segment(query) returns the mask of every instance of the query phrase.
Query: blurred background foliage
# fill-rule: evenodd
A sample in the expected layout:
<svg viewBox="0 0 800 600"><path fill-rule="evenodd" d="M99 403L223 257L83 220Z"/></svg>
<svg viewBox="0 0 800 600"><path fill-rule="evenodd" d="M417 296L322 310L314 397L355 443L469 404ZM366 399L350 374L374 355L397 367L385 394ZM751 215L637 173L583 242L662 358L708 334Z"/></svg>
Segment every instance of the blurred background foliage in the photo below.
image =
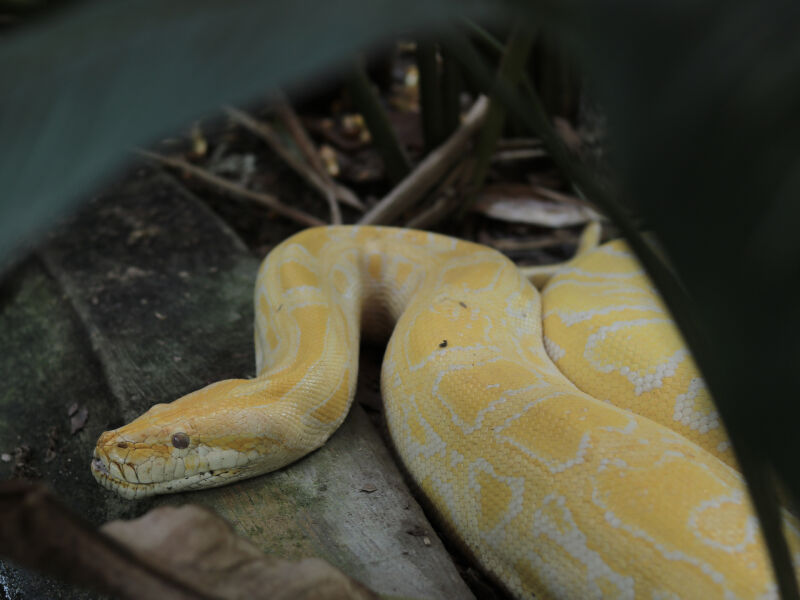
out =
<svg viewBox="0 0 800 600"><path fill-rule="evenodd" d="M425 143L432 149L457 127L457 82L489 93L494 100L480 136L472 182L478 188L483 180L480 145L493 146L506 119L540 137L563 174L586 199L612 218L641 258L676 317L711 388L738 455L766 533L784 597L798 597L790 559L780 534L775 482L782 484L789 502L800 497L798 414L800 383L800 236L796 235L800 214L800 4L793 0L727 2L718 0L636 2L632 0L489 1L431 0L267 3L244 0L103 3L27 2L0 2L5 34L0 43L0 141L0 262L34 245L52 224L122 165L130 149L229 103L242 102L282 86L314 82L326 68L347 71L354 102L363 90L363 67L353 67L357 52L411 31L424 42L417 46ZM580 87L587 88L608 119L611 175L573 154L555 130L551 116L574 114ZM401 151L386 163L389 179L400 180L410 167ZM442 71L436 71L436 56L442 57ZM378 115L368 124L378 132ZM495 82L495 66L504 76Z"/></svg>

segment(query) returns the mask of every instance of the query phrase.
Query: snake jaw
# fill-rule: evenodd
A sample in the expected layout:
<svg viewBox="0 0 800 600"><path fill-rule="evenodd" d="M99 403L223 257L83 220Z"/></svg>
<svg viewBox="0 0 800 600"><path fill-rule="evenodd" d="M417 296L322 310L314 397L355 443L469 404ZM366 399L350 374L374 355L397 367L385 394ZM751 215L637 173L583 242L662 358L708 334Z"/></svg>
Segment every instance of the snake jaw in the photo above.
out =
<svg viewBox="0 0 800 600"><path fill-rule="evenodd" d="M127 463L118 463L111 459L102 451L102 447L97 445L91 463L91 472L100 485L128 499L138 499L150 496L224 485L234 480L252 476L252 470L247 467L234 467L204 468L190 475L179 475L161 480L144 482L140 478L145 478L141 463L137 469Z"/></svg>

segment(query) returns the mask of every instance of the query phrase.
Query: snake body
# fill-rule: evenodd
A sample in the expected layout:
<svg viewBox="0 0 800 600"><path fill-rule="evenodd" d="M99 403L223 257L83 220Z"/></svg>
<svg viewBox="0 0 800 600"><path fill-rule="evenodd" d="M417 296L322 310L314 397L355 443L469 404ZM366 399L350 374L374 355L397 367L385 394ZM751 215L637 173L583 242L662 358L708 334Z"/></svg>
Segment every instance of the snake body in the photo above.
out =
<svg viewBox="0 0 800 600"><path fill-rule="evenodd" d="M173 402L155 406L130 424L100 436L91 469L100 483L128 498L220 485L283 467L322 445L344 420L355 392L359 336L391 334L383 364L381 385L388 427L398 456L449 532L491 576L518 598L768 598L776 595L762 538L713 404L687 351L647 278L620 241L602 247L573 262L544 291L544 312L540 295L507 258L486 247L435 234L391 228L339 226L306 230L278 245L262 263L255 289L257 378L221 381ZM800 547L796 525L788 516L785 520L794 549Z"/></svg>

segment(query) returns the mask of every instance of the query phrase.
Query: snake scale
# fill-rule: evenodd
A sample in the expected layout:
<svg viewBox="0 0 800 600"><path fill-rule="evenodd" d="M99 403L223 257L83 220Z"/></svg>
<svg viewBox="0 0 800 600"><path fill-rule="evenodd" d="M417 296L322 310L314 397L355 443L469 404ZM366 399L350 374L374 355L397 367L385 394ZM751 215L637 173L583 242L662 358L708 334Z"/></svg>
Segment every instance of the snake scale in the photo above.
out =
<svg viewBox="0 0 800 600"><path fill-rule="evenodd" d="M759 528L716 411L689 354L646 275L621 242L608 243L572 261L539 293L507 258L487 247L432 233L383 227L337 226L305 230L278 245L262 263L255 289L257 378L220 381L168 404L158 404L129 424L99 437L91 470L101 484L129 498L216 486L282 468L324 444L345 418L354 395L360 335L390 335L382 369L381 384L388 427L398 455L447 530L491 576L517 598L769 598L777 595ZM797 522L787 514L784 520L797 565L800 561Z"/></svg>

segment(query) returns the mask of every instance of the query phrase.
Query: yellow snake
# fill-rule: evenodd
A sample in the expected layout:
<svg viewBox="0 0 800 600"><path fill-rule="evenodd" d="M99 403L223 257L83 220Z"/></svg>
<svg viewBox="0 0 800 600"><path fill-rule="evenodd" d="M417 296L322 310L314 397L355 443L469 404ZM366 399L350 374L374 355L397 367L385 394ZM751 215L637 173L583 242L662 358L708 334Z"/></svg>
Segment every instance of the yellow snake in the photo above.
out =
<svg viewBox="0 0 800 600"><path fill-rule="evenodd" d="M492 577L518 598L759 598L776 597L764 544L724 433L700 375L645 274L620 241L605 245L573 261L549 283L542 297L508 258L486 247L435 234L394 228L338 226L305 230L278 245L262 263L255 289L257 378L221 381L168 404L157 404L132 423L100 436L91 469L100 484L129 498L221 485L281 468L324 444L345 418L355 390L359 335L391 335L383 364L382 389L388 426L399 457L450 533ZM797 523L785 517L793 549L799 549Z"/></svg>

